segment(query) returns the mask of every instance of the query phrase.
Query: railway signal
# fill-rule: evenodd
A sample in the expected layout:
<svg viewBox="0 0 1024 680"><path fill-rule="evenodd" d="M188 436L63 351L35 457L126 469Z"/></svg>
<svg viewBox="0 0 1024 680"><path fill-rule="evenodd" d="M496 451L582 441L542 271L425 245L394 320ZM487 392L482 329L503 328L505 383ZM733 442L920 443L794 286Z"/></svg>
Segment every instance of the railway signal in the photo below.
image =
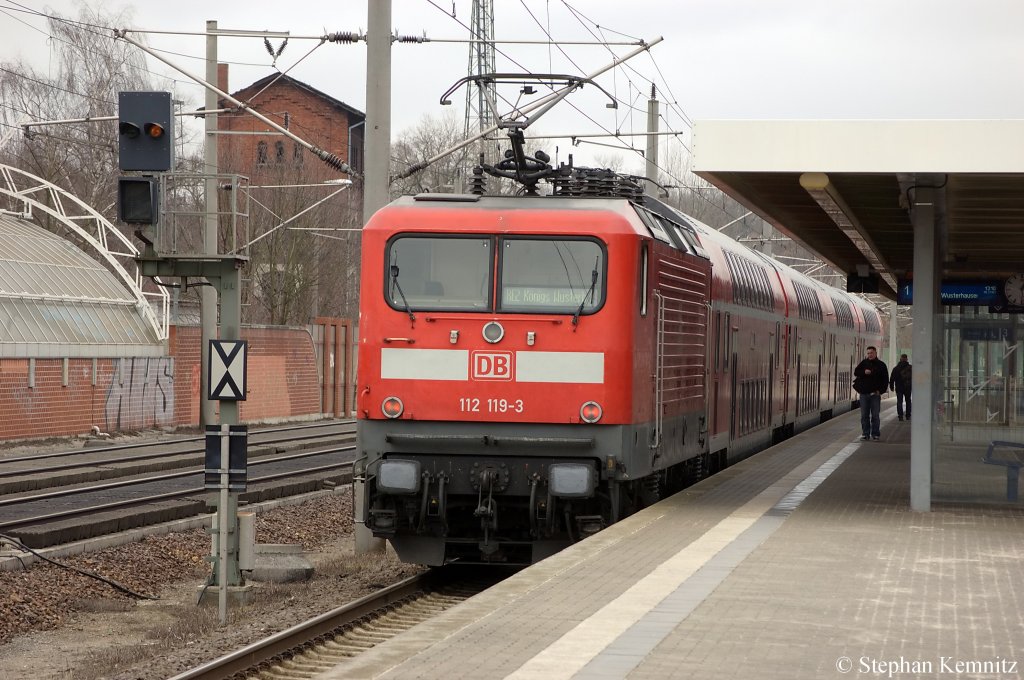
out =
<svg viewBox="0 0 1024 680"><path fill-rule="evenodd" d="M154 172L169 171L173 166L174 133L173 128L173 105L170 92L118 92L119 168L123 171L149 171Z"/></svg>
<svg viewBox="0 0 1024 680"><path fill-rule="evenodd" d="M173 105L170 92L119 92L118 99L119 168L123 171L161 172L170 170L173 166ZM159 191L157 178L150 176L123 176L118 179L118 218L127 224L155 225L159 218Z"/></svg>
<svg viewBox="0 0 1024 680"><path fill-rule="evenodd" d="M152 225L157 223L159 218L159 195L157 179L152 177L120 177L118 181L118 217L120 221L130 224Z"/></svg>

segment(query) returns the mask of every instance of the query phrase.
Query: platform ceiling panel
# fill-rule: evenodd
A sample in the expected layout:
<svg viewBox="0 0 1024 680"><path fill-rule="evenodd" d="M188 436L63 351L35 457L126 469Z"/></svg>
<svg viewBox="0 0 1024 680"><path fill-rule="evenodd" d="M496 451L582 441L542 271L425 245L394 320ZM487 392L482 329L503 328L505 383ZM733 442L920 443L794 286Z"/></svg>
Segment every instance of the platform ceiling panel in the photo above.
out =
<svg viewBox="0 0 1024 680"><path fill-rule="evenodd" d="M913 231L908 204L908 188L917 182L939 188L937 213L945 218L948 242L945 277L1000 277L1023 270L1021 253L1024 248L1024 120L831 121L696 121L694 137L694 165L696 174L715 184L792 238L800 242L842 271L853 272L869 261L799 181L804 174L824 173L832 193L840 198L896 278L909 275L913 268Z"/></svg>

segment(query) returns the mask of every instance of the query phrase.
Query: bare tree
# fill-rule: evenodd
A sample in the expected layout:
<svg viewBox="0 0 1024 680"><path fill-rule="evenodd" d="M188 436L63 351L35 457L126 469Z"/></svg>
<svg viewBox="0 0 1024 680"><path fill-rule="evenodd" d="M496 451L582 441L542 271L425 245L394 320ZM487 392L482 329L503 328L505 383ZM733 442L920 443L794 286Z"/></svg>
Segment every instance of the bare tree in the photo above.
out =
<svg viewBox="0 0 1024 680"><path fill-rule="evenodd" d="M118 133L116 120L82 122L21 128L25 123L117 116L119 91L147 91L166 84L161 77L146 70L144 54L135 47L114 39L112 32L99 27L127 24L128 13L110 14L83 5L74 19L53 12L47 22L53 48L49 72L40 72L23 61L0 63L0 118L7 141L0 149L0 161L40 177L73 194L112 222L116 219L116 191L118 174ZM81 246L75 233L59 227L56 221L42 215L35 216L42 226ZM185 151L188 147L186 136L179 134L177 138L181 149L177 155L179 167L195 166L196 159ZM131 238L134 229L123 227L124 233ZM53 200L46 196L37 196L42 201ZM177 100L178 107L189 104Z"/></svg>
<svg viewBox="0 0 1024 680"><path fill-rule="evenodd" d="M396 177L417 163L433 157L463 141L464 128L463 121L456 119L454 112L448 111L442 117L425 116L415 127L400 134L392 145L391 176ZM467 170L475 163L474 146L470 145L443 158L408 177L392 181L391 196L427 192L460 193L465 190L464 184Z"/></svg>
<svg viewBox="0 0 1024 680"><path fill-rule="evenodd" d="M307 166L300 151L258 166L254 177L250 178L248 234L252 245L245 250L250 259L243 276L242 304L244 322L288 325L309 323L315 316L336 316L354 318L358 308L358 276L360 199L357 188L323 182L323 172L318 164ZM222 167L242 167L241 158L221 158ZM222 244L221 251L229 250L227 244ZM227 233L222 224L221 237Z"/></svg>
<svg viewBox="0 0 1024 680"><path fill-rule="evenodd" d="M54 47L53 76L41 73L24 62L4 63L0 76L0 119L5 125L14 126L31 121L76 119L116 115L118 91L153 90L154 76L145 69L144 54L96 26L124 24L125 14L107 15L83 5L74 21L55 13L48 21ZM28 134L16 136L0 153L0 159L67 189L109 218L116 213L115 195L118 170L116 121L91 122L30 128Z"/></svg>

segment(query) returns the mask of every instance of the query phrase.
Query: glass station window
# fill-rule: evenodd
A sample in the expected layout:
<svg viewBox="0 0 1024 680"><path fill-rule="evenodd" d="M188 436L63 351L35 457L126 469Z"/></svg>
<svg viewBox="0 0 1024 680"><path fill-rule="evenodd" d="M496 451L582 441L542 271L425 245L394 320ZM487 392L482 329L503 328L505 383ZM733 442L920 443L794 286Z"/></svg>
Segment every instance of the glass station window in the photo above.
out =
<svg viewBox="0 0 1024 680"><path fill-rule="evenodd" d="M588 239L540 238L504 238L501 245L500 276L500 308L503 312L576 313L582 307L581 314L593 313L603 305L605 296L606 254L600 242Z"/></svg>
<svg viewBox="0 0 1024 680"><path fill-rule="evenodd" d="M426 236L401 235L389 242L384 278L386 298L390 306L400 311L410 310L463 311L490 311L491 287L491 268L493 253L493 241L491 237L471 237L436 235Z"/></svg>

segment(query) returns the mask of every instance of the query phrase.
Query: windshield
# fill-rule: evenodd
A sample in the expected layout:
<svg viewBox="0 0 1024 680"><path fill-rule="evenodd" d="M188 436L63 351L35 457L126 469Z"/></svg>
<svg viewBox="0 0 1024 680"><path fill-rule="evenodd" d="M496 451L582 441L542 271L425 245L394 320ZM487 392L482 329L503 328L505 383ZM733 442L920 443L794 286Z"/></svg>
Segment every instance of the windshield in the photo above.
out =
<svg viewBox="0 0 1024 680"><path fill-rule="evenodd" d="M490 275L492 259L492 241L490 237L399 236L390 243L388 251L388 267L385 271L386 298L391 306L399 310L452 310L485 311L490 310Z"/></svg>
<svg viewBox="0 0 1024 680"><path fill-rule="evenodd" d="M385 295L390 306L399 311L492 311L493 249L498 244L500 255L497 265L501 273L498 303L500 311L521 313L592 314L603 305L605 296L606 254L599 240L584 238L530 238L447 235L402 235L392 239L388 247L385 275Z"/></svg>
<svg viewBox="0 0 1024 680"><path fill-rule="evenodd" d="M501 286L500 309L504 311L570 313L575 314L583 303L582 314L594 313L603 304L604 296L605 257L603 248L598 242L587 239L532 239L505 238L501 246Z"/></svg>

